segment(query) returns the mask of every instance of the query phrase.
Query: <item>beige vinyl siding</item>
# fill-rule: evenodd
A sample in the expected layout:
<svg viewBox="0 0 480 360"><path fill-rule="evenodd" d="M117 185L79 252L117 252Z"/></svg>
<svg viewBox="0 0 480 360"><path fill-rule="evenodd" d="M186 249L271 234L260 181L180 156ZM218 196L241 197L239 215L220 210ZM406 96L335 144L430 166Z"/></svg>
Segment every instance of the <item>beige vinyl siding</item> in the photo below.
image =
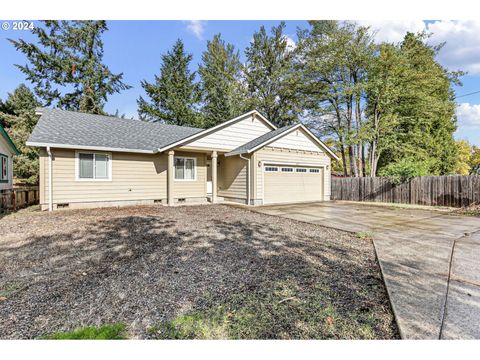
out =
<svg viewBox="0 0 480 360"><path fill-rule="evenodd" d="M272 130L264 121L253 115L249 116L213 133L184 145L193 148L224 151L230 151Z"/></svg>
<svg viewBox="0 0 480 360"><path fill-rule="evenodd" d="M166 175L167 157L163 154L110 153L112 157L112 181L76 181L76 171L75 150L59 149L52 149L53 159L53 203L71 203L98 202L161 199L166 199ZM40 195L42 204L48 203L48 156L45 150L41 151L41 178L40 185L42 190Z"/></svg>
<svg viewBox="0 0 480 360"><path fill-rule="evenodd" d="M220 156L218 159L220 164L218 168L218 195L227 198L246 199L247 195L247 183L246 179L247 175L247 161L237 156L229 157Z"/></svg>
<svg viewBox="0 0 480 360"><path fill-rule="evenodd" d="M303 129L298 129L288 134L269 144L270 147L273 147L298 150L311 151L323 152L320 146L316 143L311 138Z"/></svg>
<svg viewBox="0 0 480 360"><path fill-rule="evenodd" d="M178 181L180 180L174 180L173 189L173 194L174 198L206 198L206 179L207 175L206 160L206 154L198 153L181 152L175 151L175 156L187 157L192 158L196 158L196 180L192 181L188 180Z"/></svg>
<svg viewBox="0 0 480 360"><path fill-rule="evenodd" d="M9 144L5 138L1 135L0 136L0 153L7 156L7 180L9 181L5 182L1 181L0 184L0 190L3 189L8 189L12 188L13 182L12 184L13 174L13 153Z"/></svg>
<svg viewBox="0 0 480 360"><path fill-rule="evenodd" d="M254 199L263 199L264 190L263 177L264 179L263 164L270 162L285 163L293 165L298 164L304 165L309 164L315 166L328 166L328 170L324 169L324 184L323 188L324 200L329 200L331 192L330 184L331 172L331 160L329 156L324 153L318 152L310 152L299 150L283 149L277 148L265 147L255 153L254 161L257 166L254 167L255 171L255 180L256 184L254 190ZM261 167L258 166L258 162L262 163ZM285 189L287 192L288 188Z"/></svg>

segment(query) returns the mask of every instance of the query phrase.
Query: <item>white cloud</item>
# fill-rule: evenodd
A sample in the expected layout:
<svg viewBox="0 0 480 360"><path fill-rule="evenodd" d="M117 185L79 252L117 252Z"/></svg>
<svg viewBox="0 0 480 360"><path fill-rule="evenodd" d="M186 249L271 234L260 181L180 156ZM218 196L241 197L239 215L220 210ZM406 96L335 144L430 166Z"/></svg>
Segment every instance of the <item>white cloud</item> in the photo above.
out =
<svg viewBox="0 0 480 360"><path fill-rule="evenodd" d="M462 103L457 106L456 112L458 120L458 128L454 136L458 139L466 139L476 146L480 146L480 105L478 104Z"/></svg>
<svg viewBox="0 0 480 360"><path fill-rule="evenodd" d="M458 119L458 123L459 127L478 127L480 131L480 104L460 103L456 110L456 114Z"/></svg>
<svg viewBox="0 0 480 360"><path fill-rule="evenodd" d="M284 36L287 43L287 50L289 51L293 51L296 47L297 46L295 42L292 38L287 35Z"/></svg>
<svg viewBox="0 0 480 360"><path fill-rule="evenodd" d="M195 20L189 20L191 21L187 21L187 30L196 36L199 40L203 40L203 34L205 30L206 22L207 21Z"/></svg>
<svg viewBox="0 0 480 360"><path fill-rule="evenodd" d="M465 70L472 74L480 74L480 21L476 20L460 20L456 21L448 20L437 21L428 25L428 31L433 33L429 41L434 44L446 42L446 44L439 53L438 58L441 64L452 70Z"/></svg>
<svg viewBox="0 0 480 360"><path fill-rule="evenodd" d="M394 20L390 21L386 20L362 20L356 21L359 25L370 26L372 31L376 32L375 38L378 43L383 41L396 43L401 41L407 31L416 33L424 30L432 34L428 41L430 44L435 45L446 42L446 44L441 50L438 56L438 61L450 70L462 70L467 71L471 74L480 74L480 20L440 20L427 24L421 20Z"/></svg>
<svg viewBox="0 0 480 360"><path fill-rule="evenodd" d="M372 31L375 32L375 40L378 42L389 42L396 43L401 41L404 37L406 32L413 32L415 33L424 30L426 26L423 20L360 20L356 21L359 25L366 26L370 26Z"/></svg>

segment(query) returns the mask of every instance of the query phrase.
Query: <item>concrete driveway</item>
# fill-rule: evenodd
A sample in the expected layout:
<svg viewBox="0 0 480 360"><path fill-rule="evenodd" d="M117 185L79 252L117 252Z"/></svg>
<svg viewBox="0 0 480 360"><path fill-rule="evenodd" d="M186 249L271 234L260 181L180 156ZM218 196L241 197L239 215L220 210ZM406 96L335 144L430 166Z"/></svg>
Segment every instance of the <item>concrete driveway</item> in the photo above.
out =
<svg viewBox="0 0 480 360"><path fill-rule="evenodd" d="M373 237L375 246L387 289L402 337L408 339L480 339L480 218L457 216L433 210L421 210L347 202L325 202L319 203L265 206L255 209L262 213L284 217L358 233Z"/></svg>

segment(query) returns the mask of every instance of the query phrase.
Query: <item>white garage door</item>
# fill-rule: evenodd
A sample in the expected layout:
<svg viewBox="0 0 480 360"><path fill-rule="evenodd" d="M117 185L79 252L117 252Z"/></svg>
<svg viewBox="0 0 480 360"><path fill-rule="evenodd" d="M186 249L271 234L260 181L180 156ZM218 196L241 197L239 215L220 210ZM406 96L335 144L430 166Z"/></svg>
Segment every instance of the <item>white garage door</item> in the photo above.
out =
<svg viewBox="0 0 480 360"><path fill-rule="evenodd" d="M324 180L323 168L315 167L307 167L283 165L274 165L264 164L264 202L265 204L319 201L323 200L323 178Z"/></svg>

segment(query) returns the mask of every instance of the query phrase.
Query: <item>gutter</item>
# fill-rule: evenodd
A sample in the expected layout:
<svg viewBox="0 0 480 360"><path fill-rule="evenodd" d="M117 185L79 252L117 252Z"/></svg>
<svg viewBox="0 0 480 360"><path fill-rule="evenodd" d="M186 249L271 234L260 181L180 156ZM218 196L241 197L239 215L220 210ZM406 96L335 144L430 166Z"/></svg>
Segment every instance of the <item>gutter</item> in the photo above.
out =
<svg viewBox="0 0 480 360"><path fill-rule="evenodd" d="M247 205L251 205L250 202L250 158L246 158L241 154L239 154L239 157L242 159L247 161Z"/></svg>
<svg viewBox="0 0 480 360"><path fill-rule="evenodd" d="M26 144L27 146L42 147L52 147L66 149L84 150L101 151L123 152L138 153L154 154L158 152L158 149L152 150L131 149L123 148L106 147L98 146L94 146L72 145L68 144L46 143L30 141L27 141Z"/></svg>
<svg viewBox="0 0 480 360"><path fill-rule="evenodd" d="M50 213L53 209L52 189L52 155L51 151L50 146L47 146L48 160L48 164L49 180L48 185L49 201L48 205L49 211Z"/></svg>

